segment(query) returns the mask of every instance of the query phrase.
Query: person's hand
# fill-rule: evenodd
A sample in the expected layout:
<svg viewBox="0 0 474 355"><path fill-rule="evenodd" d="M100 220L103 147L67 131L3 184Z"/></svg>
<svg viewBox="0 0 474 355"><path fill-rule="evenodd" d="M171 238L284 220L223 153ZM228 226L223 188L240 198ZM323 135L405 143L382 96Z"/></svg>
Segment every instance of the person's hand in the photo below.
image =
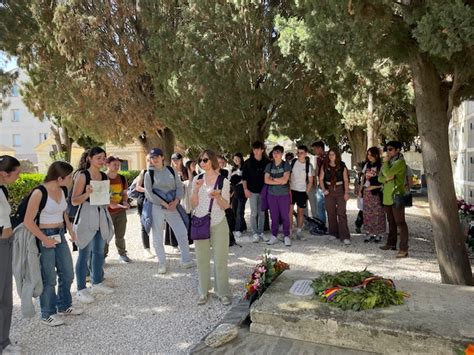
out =
<svg viewBox="0 0 474 355"><path fill-rule="evenodd" d="M11 228L4 228L2 233L0 234L0 238L9 238L11 237L13 233L13 229Z"/></svg>
<svg viewBox="0 0 474 355"><path fill-rule="evenodd" d="M168 202L168 207L166 207L170 210L175 210L178 204L179 204L179 200L176 199L174 200L169 203Z"/></svg>
<svg viewBox="0 0 474 355"><path fill-rule="evenodd" d="M204 179L198 179L197 181L196 179L195 185L196 191L200 191L199 190L203 184L204 183Z"/></svg>
<svg viewBox="0 0 474 355"><path fill-rule="evenodd" d="M42 243L44 247L49 249L50 248L55 248L58 243L56 240L48 238L46 238L46 239L42 241Z"/></svg>
<svg viewBox="0 0 474 355"><path fill-rule="evenodd" d="M120 208L120 204L119 204L116 202L110 202L109 205L110 208L114 209L118 209Z"/></svg>
<svg viewBox="0 0 474 355"><path fill-rule="evenodd" d="M126 209L130 209L130 203L129 205L128 201L123 201L122 203L122 207L123 205Z"/></svg>
<svg viewBox="0 0 474 355"><path fill-rule="evenodd" d="M323 194L326 196L329 195L329 191L327 190L323 190Z"/></svg>
<svg viewBox="0 0 474 355"><path fill-rule="evenodd" d="M248 189L244 189L244 193L246 198L248 199L250 198L252 194Z"/></svg>
<svg viewBox="0 0 474 355"><path fill-rule="evenodd" d="M93 192L93 187L91 185L87 185L85 191L86 194L89 195Z"/></svg>
<svg viewBox="0 0 474 355"><path fill-rule="evenodd" d="M348 193L345 193L344 196L344 200L347 201L348 201L350 197Z"/></svg>
<svg viewBox="0 0 474 355"><path fill-rule="evenodd" d="M76 242L77 240L77 236L75 232L74 231L70 231L69 234L71 243L72 242Z"/></svg>
<svg viewBox="0 0 474 355"><path fill-rule="evenodd" d="M221 191L219 190L214 190L210 192L209 195L211 198L218 199L221 195Z"/></svg>

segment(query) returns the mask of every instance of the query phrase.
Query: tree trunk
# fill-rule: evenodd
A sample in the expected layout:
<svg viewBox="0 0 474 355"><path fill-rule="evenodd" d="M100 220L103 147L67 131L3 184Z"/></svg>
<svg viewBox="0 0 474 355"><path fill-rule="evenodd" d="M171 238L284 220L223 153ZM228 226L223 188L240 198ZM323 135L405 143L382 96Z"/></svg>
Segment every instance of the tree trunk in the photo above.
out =
<svg viewBox="0 0 474 355"><path fill-rule="evenodd" d="M69 136L67 128L62 127L61 131L64 142L63 147L64 145L65 159L67 162L71 162L72 146L74 142L72 138Z"/></svg>
<svg viewBox="0 0 474 355"><path fill-rule="evenodd" d="M435 244L442 282L447 284L468 285L473 285L472 272L465 244L465 238L462 232L459 218L450 159L448 137L447 94L442 91L440 76L433 63L422 54L418 54L410 63L413 77L415 96L415 103L419 132L422 142L424 168L428 184L428 193Z"/></svg>
<svg viewBox="0 0 474 355"><path fill-rule="evenodd" d="M161 129L157 129L153 131L144 132L144 134L139 138L140 142L147 153L153 148L160 148L163 152L167 163L170 163L171 159L170 158L174 151L175 143L175 138L174 134L171 129L167 128L163 128Z"/></svg>
<svg viewBox="0 0 474 355"><path fill-rule="evenodd" d="M374 130L374 125L373 104L373 97L372 93L369 93L368 97L367 120L367 147L371 147L375 145L375 141L374 137L375 133Z"/></svg>
<svg viewBox="0 0 474 355"><path fill-rule="evenodd" d="M351 149L352 153L351 160L351 167L354 167L358 162L365 161L366 155L367 137L366 133L362 127L354 127L351 131L347 131L347 135Z"/></svg>

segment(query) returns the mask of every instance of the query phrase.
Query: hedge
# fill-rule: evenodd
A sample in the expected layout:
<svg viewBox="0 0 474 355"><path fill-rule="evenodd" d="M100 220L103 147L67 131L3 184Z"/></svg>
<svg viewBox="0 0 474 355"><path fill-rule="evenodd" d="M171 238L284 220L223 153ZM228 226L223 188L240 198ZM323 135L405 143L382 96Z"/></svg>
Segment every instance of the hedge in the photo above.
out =
<svg viewBox="0 0 474 355"><path fill-rule="evenodd" d="M12 211L16 211L17 207L23 198L28 195L31 190L43 182L45 175L36 173L25 173L21 174L17 181L13 184L7 186L9 193L9 201L12 207ZM125 176L127 180L129 185L130 185L135 178L141 172L133 170L131 171L124 171L119 173Z"/></svg>

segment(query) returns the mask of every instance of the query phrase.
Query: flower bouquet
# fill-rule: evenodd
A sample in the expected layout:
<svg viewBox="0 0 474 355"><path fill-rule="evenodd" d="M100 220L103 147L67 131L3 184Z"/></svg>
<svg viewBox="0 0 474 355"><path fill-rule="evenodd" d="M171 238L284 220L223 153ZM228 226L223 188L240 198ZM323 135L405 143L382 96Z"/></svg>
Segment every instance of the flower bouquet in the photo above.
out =
<svg viewBox="0 0 474 355"><path fill-rule="evenodd" d="M282 261L271 255L269 251L265 250L263 255L262 255L257 259L260 260L259 264L255 266L254 270L251 275L249 282L245 285L246 291L243 299L250 300L251 303L260 297L273 281L285 270L289 269L289 265Z"/></svg>
<svg viewBox="0 0 474 355"><path fill-rule="evenodd" d="M469 204L462 200L458 200L458 211L460 218L462 228L463 232L466 237L466 243L468 249L472 249L474 252L474 205Z"/></svg>

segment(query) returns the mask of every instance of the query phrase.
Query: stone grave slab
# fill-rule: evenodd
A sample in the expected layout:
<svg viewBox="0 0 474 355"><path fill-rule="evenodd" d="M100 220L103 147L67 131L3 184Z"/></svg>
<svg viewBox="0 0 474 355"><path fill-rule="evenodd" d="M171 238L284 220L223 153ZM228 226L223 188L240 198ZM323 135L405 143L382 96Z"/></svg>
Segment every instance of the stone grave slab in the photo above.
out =
<svg viewBox="0 0 474 355"><path fill-rule="evenodd" d="M474 343L474 287L445 285L395 280L397 288L410 294L404 305L358 312L352 311L345 311L310 298L293 295L289 290L297 280L310 280L316 278L317 274L304 273L289 269L283 273L251 307L251 332L283 337L317 343L381 353L420 354L452 354L455 349L467 343Z"/></svg>

